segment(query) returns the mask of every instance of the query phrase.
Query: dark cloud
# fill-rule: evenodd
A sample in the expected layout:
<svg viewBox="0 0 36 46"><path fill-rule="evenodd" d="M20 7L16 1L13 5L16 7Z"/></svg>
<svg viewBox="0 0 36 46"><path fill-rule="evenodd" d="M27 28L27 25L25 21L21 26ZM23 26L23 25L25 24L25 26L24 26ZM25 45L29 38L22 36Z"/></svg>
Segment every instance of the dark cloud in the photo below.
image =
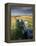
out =
<svg viewBox="0 0 36 46"><path fill-rule="evenodd" d="M15 7L11 8L11 15L16 15L14 16L19 15L32 15L32 7Z"/></svg>

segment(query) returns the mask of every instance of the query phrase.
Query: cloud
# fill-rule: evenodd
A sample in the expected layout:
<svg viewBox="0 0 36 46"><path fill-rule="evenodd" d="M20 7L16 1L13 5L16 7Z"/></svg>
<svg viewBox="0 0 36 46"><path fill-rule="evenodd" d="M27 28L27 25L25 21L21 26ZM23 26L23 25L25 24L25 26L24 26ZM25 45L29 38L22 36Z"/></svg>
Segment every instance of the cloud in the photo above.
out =
<svg viewBox="0 0 36 46"><path fill-rule="evenodd" d="M32 15L32 7L14 7L12 8L11 9L11 16L12 16L15 15L13 16L22 15Z"/></svg>

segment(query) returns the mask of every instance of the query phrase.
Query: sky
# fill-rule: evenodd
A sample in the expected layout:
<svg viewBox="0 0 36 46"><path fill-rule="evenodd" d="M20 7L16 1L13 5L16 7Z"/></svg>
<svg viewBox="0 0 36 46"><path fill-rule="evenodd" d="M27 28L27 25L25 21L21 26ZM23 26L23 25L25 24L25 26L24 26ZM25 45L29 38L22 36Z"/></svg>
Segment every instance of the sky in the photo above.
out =
<svg viewBox="0 0 36 46"><path fill-rule="evenodd" d="M12 7L11 10L11 16L16 16L27 15L32 15L32 7Z"/></svg>

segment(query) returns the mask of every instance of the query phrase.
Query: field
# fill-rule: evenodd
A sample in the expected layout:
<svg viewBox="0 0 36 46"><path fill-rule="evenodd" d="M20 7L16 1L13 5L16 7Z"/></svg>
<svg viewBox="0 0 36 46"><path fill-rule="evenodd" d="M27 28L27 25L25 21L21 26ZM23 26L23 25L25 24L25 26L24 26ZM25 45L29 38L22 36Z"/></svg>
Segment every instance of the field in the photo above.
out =
<svg viewBox="0 0 36 46"><path fill-rule="evenodd" d="M22 20L21 19L24 21L27 21L29 25L27 25L32 27L32 16L11 16L11 30L13 26L15 28L16 23L16 19Z"/></svg>
<svg viewBox="0 0 36 46"><path fill-rule="evenodd" d="M20 28L19 30L17 26L19 24L16 25L17 22L15 21L19 20L20 23L22 19L24 23L25 22L27 23L24 25L28 25L25 27L27 27L32 29L33 24L32 23L32 16L26 16L28 15L24 16L11 16L11 34L13 38L10 39L15 39L13 40L17 39L15 37L16 37L16 33L14 32L18 31L15 29L18 29L19 32ZM17 34L18 34L18 33L17 32ZM20 32L20 34L21 34L21 33ZM14 36L14 37L13 37L13 36Z"/></svg>

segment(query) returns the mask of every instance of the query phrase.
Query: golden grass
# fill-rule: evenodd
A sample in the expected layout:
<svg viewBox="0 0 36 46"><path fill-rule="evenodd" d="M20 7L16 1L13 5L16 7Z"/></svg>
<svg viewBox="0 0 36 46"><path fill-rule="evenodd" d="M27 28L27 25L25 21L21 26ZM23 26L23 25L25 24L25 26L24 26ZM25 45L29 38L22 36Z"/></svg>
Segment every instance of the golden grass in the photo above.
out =
<svg viewBox="0 0 36 46"><path fill-rule="evenodd" d="M32 21L32 16L11 16L11 28L14 25L15 26L16 23L16 19L28 20L28 21ZM15 28L15 27L14 27Z"/></svg>

